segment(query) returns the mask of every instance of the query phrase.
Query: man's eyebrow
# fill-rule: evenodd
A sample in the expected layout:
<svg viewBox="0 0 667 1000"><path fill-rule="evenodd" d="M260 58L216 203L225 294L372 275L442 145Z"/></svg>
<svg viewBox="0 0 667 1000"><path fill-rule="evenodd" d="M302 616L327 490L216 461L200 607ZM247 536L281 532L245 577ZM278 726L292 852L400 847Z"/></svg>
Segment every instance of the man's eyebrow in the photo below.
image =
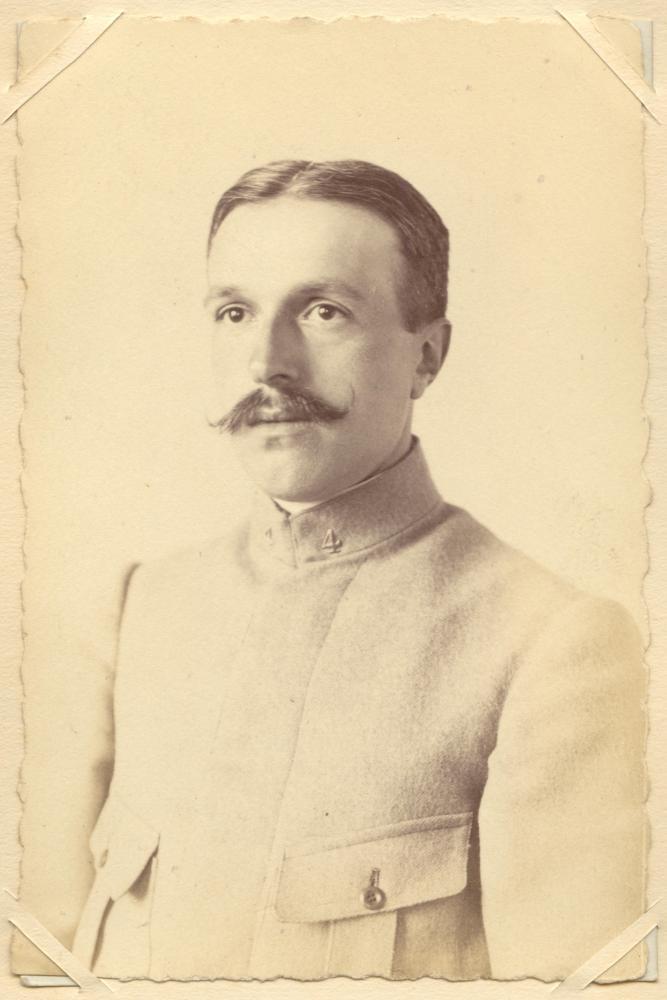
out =
<svg viewBox="0 0 667 1000"><path fill-rule="evenodd" d="M342 294L358 301L365 299L364 294L356 287L346 282L335 279L324 279L313 282L309 282L295 287L290 293L290 298L299 297L305 298L324 297L331 295ZM209 291L204 300L205 307L213 300L226 299L247 298L243 290L235 286L215 286Z"/></svg>
<svg viewBox="0 0 667 1000"><path fill-rule="evenodd" d="M240 288L233 286L216 286L211 288L204 298L204 306L208 305L213 299L230 298L244 298L244 294Z"/></svg>
<svg viewBox="0 0 667 1000"><path fill-rule="evenodd" d="M294 290L293 294L306 297L325 297L329 295L343 294L356 300L362 300L364 296L361 290L346 282L335 279L325 280L314 282L310 282L299 286Z"/></svg>

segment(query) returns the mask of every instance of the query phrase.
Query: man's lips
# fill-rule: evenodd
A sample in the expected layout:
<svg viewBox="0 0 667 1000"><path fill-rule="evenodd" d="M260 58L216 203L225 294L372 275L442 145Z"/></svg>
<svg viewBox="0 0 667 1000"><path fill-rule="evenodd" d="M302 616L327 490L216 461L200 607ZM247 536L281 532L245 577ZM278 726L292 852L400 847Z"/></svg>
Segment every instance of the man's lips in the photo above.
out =
<svg viewBox="0 0 667 1000"><path fill-rule="evenodd" d="M312 418L303 414L297 414L286 412L279 412L275 413L260 413L253 417L248 421L250 425L284 423L299 423L312 422Z"/></svg>
<svg viewBox="0 0 667 1000"><path fill-rule="evenodd" d="M218 420L214 426L233 434L245 427L250 428L262 425L266 426L291 425L300 429L305 425L324 424L344 418L349 412L349 406L341 407L327 403L312 394L285 387L278 393L268 393L266 389L259 388L242 399L227 413Z"/></svg>

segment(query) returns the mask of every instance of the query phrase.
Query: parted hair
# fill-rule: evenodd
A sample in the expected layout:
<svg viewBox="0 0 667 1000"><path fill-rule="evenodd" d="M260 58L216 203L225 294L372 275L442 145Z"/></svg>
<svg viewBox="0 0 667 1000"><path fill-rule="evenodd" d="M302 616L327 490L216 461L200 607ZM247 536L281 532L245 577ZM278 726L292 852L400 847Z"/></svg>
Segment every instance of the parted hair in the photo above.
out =
<svg viewBox="0 0 667 1000"><path fill-rule="evenodd" d="M284 194L298 197L345 202L370 210L391 225L398 236L406 267L400 291L400 299L407 330L414 330L446 314L449 249L449 233L439 215L426 199L407 181L395 172L369 162L357 160L311 162L304 160L281 160L249 170L221 196L214 211L208 239L208 249L224 220L236 206L274 198Z"/></svg>

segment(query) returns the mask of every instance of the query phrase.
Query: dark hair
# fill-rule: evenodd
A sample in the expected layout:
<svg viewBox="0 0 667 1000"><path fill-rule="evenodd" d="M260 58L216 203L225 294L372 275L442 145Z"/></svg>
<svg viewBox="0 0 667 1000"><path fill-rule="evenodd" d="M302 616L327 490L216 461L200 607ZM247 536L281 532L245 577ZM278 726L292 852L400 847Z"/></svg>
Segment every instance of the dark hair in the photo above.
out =
<svg viewBox="0 0 667 1000"><path fill-rule="evenodd" d="M215 208L208 240L208 250L223 221L235 207L277 197L284 194L308 198L346 202L368 209L389 223L398 235L403 256L407 266L400 297L407 328L412 330L446 314L449 246L449 234L439 215L429 203L410 183L392 171L368 162L356 160L313 162L302 160L286 160L273 162L250 170L222 195Z"/></svg>

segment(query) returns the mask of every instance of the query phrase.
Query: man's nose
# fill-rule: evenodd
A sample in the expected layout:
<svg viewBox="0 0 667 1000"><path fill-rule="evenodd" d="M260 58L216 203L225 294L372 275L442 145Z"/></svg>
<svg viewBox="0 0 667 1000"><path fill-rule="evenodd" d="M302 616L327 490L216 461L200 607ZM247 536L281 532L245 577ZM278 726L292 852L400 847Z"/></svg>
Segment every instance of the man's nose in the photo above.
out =
<svg viewBox="0 0 667 1000"><path fill-rule="evenodd" d="M301 357L300 332L297 325L284 316L274 316L259 324L255 334L249 366L251 376L257 383L268 383L278 380L296 381L300 375Z"/></svg>

